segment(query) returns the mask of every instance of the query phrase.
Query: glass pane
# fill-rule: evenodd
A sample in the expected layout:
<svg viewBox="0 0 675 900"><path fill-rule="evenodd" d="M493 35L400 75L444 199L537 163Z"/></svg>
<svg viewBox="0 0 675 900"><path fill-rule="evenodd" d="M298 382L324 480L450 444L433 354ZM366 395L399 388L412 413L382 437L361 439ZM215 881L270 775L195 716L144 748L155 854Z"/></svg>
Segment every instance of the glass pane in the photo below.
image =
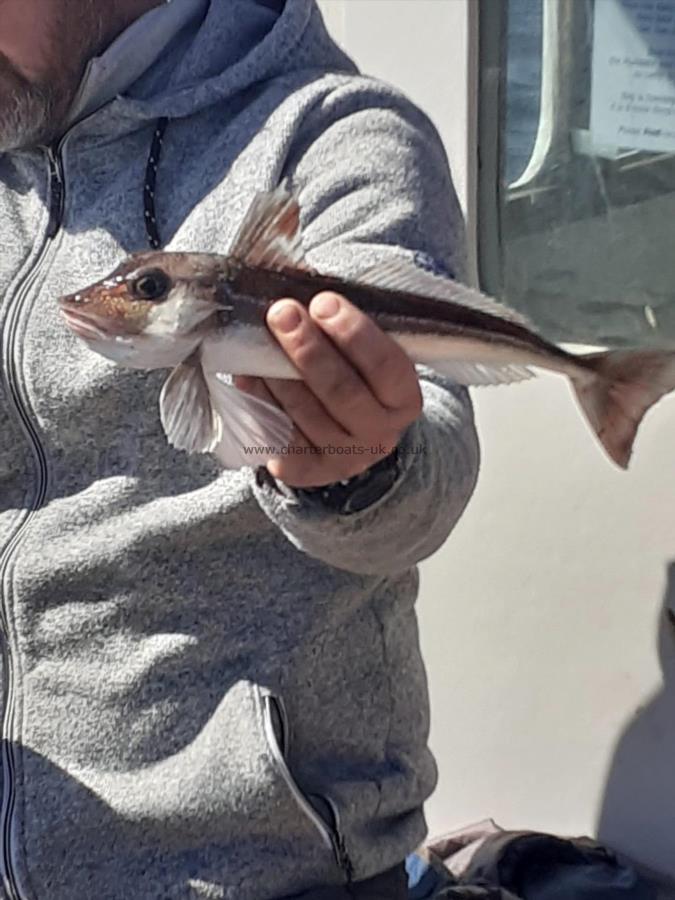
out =
<svg viewBox="0 0 675 900"><path fill-rule="evenodd" d="M499 27L499 56L501 117L482 108L480 142L497 144L499 181L491 205L481 205L481 268L484 286L530 316L545 336L553 340L620 346L675 345L675 248L672 229L675 218L675 0L503 0L501 23L492 0L482 0L481 29ZM489 185L490 173L483 170L480 177ZM481 61L490 68L495 60Z"/></svg>
<svg viewBox="0 0 675 900"><path fill-rule="evenodd" d="M505 147L505 177L507 185L513 183L523 174L532 155L539 125L541 86L542 38L542 9L541 0L511 0L510 13L507 19L508 30L507 39L508 52L507 63L506 120L508 124L508 141Z"/></svg>

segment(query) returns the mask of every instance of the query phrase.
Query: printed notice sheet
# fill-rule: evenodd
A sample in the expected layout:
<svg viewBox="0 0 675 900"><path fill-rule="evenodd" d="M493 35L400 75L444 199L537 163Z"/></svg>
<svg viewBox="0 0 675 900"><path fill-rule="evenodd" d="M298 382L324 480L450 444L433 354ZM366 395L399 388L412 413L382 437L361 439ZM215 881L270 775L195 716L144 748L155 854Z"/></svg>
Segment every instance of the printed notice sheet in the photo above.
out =
<svg viewBox="0 0 675 900"><path fill-rule="evenodd" d="M593 145L661 152L675 151L675 0L595 0L593 37L590 132Z"/></svg>

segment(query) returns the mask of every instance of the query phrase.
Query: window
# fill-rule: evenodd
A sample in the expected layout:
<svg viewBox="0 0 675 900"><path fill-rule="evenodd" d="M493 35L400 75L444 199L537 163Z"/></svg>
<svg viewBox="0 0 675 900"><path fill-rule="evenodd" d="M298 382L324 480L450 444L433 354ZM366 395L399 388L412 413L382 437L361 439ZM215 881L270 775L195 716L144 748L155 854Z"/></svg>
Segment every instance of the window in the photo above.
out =
<svg viewBox="0 0 675 900"><path fill-rule="evenodd" d="M528 315L544 335L553 341L620 346L675 346L675 0L480 0L479 227L478 255L482 287Z"/></svg>

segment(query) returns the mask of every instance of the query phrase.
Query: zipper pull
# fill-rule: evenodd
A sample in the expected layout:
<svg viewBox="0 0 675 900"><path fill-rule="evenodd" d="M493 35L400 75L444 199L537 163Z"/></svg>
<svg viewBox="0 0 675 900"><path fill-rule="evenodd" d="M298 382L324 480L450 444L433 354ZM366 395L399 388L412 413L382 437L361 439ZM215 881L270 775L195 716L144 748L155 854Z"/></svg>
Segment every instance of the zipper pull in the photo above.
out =
<svg viewBox="0 0 675 900"><path fill-rule="evenodd" d="M61 226L64 204L64 182L61 158L57 150L50 146L47 150L47 154L49 169L49 192L50 196L49 211L49 220L47 234L47 239L53 239Z"/></svg>

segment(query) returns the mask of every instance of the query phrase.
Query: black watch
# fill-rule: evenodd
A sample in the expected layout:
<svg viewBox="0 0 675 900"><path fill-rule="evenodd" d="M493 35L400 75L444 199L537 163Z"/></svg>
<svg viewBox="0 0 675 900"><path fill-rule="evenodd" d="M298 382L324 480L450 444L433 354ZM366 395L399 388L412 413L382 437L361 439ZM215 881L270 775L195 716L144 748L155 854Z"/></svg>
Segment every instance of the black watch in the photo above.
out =
<svg viewBox="0 0 675 900"><path fill-rule="evenodd" d="M364 472L349 479L314 488L293 488L278 482L269 473L265 467L261 467L257 470L256 477L259 485L267 483L281 493L296 497L306 504L330 509L344 515L360 512L373 504L387 493L395 483L400 473L398 447L392 453L380 460Z"/></svg>

